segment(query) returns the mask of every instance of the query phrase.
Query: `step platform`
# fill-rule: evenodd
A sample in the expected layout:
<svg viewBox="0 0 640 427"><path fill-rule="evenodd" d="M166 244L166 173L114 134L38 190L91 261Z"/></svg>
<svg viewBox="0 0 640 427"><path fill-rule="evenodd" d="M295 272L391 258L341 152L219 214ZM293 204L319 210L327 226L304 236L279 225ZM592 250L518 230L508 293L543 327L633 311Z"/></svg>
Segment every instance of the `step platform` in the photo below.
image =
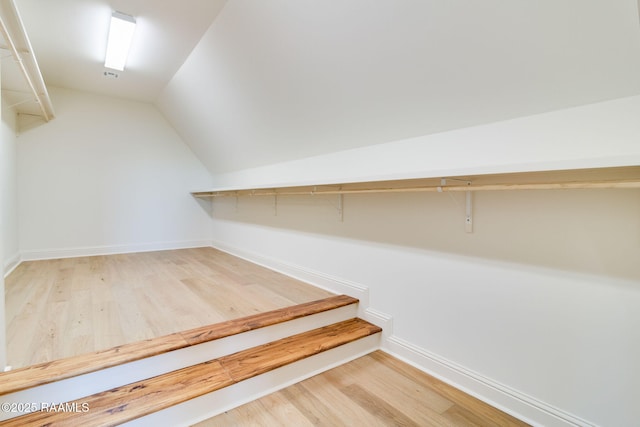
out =
<svg viewBox="0 0 640 427"><path fill-rule="evenodd" d="M137 343L128 344L104 351L48 363L0 374L0 400L4 403L0 426L105 426L126 424L133 426L170 426L187 425L205 419L377 349L379 345L380 328L356 317L358 300L344 295L321 300L191 330ZM28 410L43 407L42 411L20 414L13 410L24 409ZM161 365L149 368L145 365Z"/></svg>

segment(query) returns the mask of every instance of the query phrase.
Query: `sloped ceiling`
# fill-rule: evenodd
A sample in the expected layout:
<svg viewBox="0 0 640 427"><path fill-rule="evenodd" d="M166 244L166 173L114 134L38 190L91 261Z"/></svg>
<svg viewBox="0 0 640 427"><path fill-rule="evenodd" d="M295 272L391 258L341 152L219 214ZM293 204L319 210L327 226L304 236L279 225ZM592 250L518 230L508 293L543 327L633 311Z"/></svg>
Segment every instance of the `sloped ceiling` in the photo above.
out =
<svg viewBox="0 0 640 427"><path fill-rule="evenodd" d="M566 108L594 102L640 94L640 30L637 0L251 0L16 0L47 85L123 97L156 104L212 173L225 172ZM126 69L117 80L104 79L102 65L109 15L113 9L134 15L138 20L138 32Z"/></svg>
<svg viewBox="0 0 640 427"><path fill-rule="evenodd" d="M555 110L640 93L640 35L637 0L547 0L525 1L499 0L349 0L334 2L314 0L230 0L159 98L158 105L213 174L245 168Z"/></svg>
<svg viewBox="0 0 640 427"><path fill-rule="evenodd" d="M225 4L226 0L190 0L186 1L160 0L14 0L34 49L42 74L47 85L121 97L146 102L154 102L159 94L182 64ZM114 10L133 15L137 22L136 32L125 71L118 72L118 79L104 78L104 61L110 16ZM9 74L6 79L14 80Z"/></svg>

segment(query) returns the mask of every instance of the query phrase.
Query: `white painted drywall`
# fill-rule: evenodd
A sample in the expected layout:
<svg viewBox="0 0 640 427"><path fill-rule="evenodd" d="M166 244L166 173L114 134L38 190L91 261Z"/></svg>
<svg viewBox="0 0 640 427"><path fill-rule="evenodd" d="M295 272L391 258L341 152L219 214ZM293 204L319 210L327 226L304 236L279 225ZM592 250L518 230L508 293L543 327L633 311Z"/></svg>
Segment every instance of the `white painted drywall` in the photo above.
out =
<svg viewBox="0 0 640 427"><path fill-rule="evenodd" d="M2 267L5 272L16 264L19 258L18 219L17 162L16 116L14 111L3 104L2 120L1 125L0 170L0 174L2 174L0 194L2 195L1 209L2 221L2 243L4 254L4 258L2 261Z"/></svg>
<svg viewBox="0 0 640 427"><path fill-rule="evenodd" d="M0 370L4 370L7 365L7 352L6 329L6 322L5 295L5 290L4 273L0 277L0 344ZM0 260L3 256L2 251L0 248Z"/></svg>
<svg viewBox="0 0 640 427"><path fill-rule="evenodd" d="M0 93L0 103L2 107L0 113L0 121L2 128L0 131L0 369L4 370L7 363L6 330L5 305L5 285L4 281L5 269L5 246L11 248L11 230L8 230L12 216L11 213L15 206L9 206L15 192L16 191L12 191L12 186L15 182L15 151L13 138L6 131L5 116L10 118L11 112L5 113L5 104Z"/></svg>
<svg viewBox="0 0 640 427"><path fill-rule="evenodd" d="M460 195L437 194L344 196L344 222L339 222L331 197L279 197L276 217L271 198L244 198L236 205L232 198L217 199L214 205L214 238L217 244L265 257L368 287L371 309L393 316L393 336L557 409L599 425L632 425L640 416L640 409L633 403L638 397L640 346L640 266L640 192L636 190L566 190L561 191L478 193L475 200L474 234L464 233L464 202Z"/></svg>
<svg viewBox="0 0 640 427"><path fill-rule="evenodd" d="M212 177L153 105L52 87L49 91L56 109L56 120L20 135L18 142L19 213L20 217L20 246L23 257L30 258L132 251L198 245L206 239L210 223L208 206L190 197L189 190L207 184Z"/></svg>
<svg viewBox="0 0 640 427"><path fill-rule="evenodd" d="M370 308L393 317L393 336L513 392L522 394L538 408L551 408L570 419L601 425L633 425L640 416L636 401L638 397L640 346L640 220L640 190L571 190L474 193L474 233L464 233L464 197L449 193L365 195L346 195L344 201L344 222L339 222L335 198L330 196L278 197L277 211L271 198L220 198L214 202L213 236L218 245L242 252L369 287ZM281 183L412 176L607 166L640 165L640 98L634 97L404 141L363 148L215 176L219 187L257 186Z"/></svg>
<svg viewBox="0 0 640 427"><path fill-rule="evenodd" d="M158 100L160 108L213 174L394 141L622 97L640 94L640 44L637 1L538 0L534 2L494 0L420 1L347 0L336 2L305 0L281 0L271 1L240 0L228 2Z"/></svg>
<svg viewBox="0 0 640 427"><path fill-rule="evenodd" d="M250 188L325 183L332 183L461 175L636 165L640 164L640 95L515 119L333 153L216 175L216 188Z"/></svg>

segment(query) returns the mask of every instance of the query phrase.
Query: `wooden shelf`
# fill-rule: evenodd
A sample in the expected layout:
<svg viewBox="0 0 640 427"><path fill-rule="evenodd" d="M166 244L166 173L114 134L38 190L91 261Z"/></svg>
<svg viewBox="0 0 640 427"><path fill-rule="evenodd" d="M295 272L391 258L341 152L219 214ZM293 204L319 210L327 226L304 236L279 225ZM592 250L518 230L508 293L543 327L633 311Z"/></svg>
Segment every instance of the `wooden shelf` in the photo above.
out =
<svg viewBox="0 0 640 427"><path fill-rule="evenodd" d="M398 192L494 191L511 190L580 189L623 188L640 188L640 166L619 167L532 172L421 178L414 179L326 184L319 183L314 185L273 187L269 188L229 188L206 191L192 192L193 197L210 198L230 196L265 196L288 195L356 194Z"/></svg>

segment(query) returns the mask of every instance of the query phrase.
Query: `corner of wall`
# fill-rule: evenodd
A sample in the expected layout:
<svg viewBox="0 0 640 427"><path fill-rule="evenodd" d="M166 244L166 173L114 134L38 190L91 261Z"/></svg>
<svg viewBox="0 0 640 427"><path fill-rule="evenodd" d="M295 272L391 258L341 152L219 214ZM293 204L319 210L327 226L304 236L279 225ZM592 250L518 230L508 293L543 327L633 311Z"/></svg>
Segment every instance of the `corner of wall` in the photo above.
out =
<svg viewBox="0 0 640 427"><path fill-rule="evenodd" d="M17 253L12 256L5 257L3 266L4 278L8 277L17 267L21 264L22 260L20 253Z"/></svg>

